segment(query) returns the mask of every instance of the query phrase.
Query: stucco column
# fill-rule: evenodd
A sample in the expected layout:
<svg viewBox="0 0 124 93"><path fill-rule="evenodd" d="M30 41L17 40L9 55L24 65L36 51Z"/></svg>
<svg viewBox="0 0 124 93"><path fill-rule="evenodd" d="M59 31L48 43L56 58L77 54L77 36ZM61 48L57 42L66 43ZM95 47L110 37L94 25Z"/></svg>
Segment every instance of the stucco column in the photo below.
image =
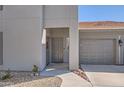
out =
<svg viewBox="0 0 124 93"><path fill-rule="evenodd" d="M123 37L119 36L117 37L116 48L116 64L120 64L119 65L123 64L123 44L121 47L119 44L119 40L123 40L121 38Z"/></svg>
<svg viewBox="0 0 124 93"><path fill-rule="evenodd" d="M116 64L120 64L121 60L120 59L120 44L119 46L118 42L120 38L120 37L119 35L116 39Z"/></svg>
<svg viewBox="0 0 124 93"><path fill-rule="evenodd" d="M74 70L79 68L79 36L78 27L76 26L72 26L69 31L70 41L69 54L69 70Z"/></svg>
<svg viewBox="0 0 124 93"><path fill-rule="evenodd" d="M40 52L40 65L39 66L41 71L45 68L46 64L46 29L44 27L44 10L45 6L41 5L43 6L39 6L41 7L41 18L40 16L41 20L40 18L41 23L40 27L41 25L41 40L40 45L41 43L40 47L41 51Z"/></svg>
<svg viewBox="0 0 124 93"><path fill-rule="evenodd" d="M119 58L118 56L119 60L118 58L119 62L118 64L122 65L123 63L124 65L123 61L124 62L123 56L124 58L124 51L123 53L124 49L123 51L124 47L123 40L124 37L123 36L119 36L118 39L119 40L121 40L122 41L121 46L119 44L118 50L118 54Z"/></svg>

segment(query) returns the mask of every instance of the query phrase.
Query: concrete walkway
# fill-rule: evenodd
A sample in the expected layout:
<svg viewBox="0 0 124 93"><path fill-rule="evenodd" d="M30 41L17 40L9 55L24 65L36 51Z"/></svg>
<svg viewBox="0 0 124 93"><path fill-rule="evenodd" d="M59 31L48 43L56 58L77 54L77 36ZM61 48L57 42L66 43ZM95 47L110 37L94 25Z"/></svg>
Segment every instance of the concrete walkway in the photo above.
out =
<svg viewBox="0 0 124 93"><path fill-rule="evenodd" d="M91 85L91 84L82 78L78 76L72 72L71 73L68 69L68 64L62 63L58 63L56 64L50 64L50 65L46 67L46 69L41 72L41 75L48 76L56 76L60 77L63 81L61 85L61 87L90 87Z"/></svg>
<svg viewBox="0 0 124 93"><path fill-rule="evenodd" d="M124 86L124 66L110 65L81 65L81 66L84 70L86 74L90 80L93 86L106 87L115 87Z"/></svg>

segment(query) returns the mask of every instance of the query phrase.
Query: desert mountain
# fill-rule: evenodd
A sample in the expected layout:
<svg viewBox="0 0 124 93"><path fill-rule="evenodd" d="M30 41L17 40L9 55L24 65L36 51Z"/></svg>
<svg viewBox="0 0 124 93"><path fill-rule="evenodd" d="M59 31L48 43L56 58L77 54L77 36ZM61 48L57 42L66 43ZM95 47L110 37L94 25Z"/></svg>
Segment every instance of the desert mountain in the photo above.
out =
<svg viewBox="0 0 124 93"><path fill-rule="evenodd" d="M79 28L124 28L124 22L120 22L110 21L97 21L93 22L80 22L79 24Z"/></svg>

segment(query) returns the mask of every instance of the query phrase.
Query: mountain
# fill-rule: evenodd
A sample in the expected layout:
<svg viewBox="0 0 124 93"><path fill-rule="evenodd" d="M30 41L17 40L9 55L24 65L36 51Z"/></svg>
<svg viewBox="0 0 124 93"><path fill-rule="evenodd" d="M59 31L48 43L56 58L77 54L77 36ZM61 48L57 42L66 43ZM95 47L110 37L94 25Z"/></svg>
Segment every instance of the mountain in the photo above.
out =
<svg viewBox="0 0 124 93"><path fill-rule="evenodd" d="M110 21L97 21L93 22L80 22L79 24L79 28L124 28L124 22L120 22Z"/></svg>

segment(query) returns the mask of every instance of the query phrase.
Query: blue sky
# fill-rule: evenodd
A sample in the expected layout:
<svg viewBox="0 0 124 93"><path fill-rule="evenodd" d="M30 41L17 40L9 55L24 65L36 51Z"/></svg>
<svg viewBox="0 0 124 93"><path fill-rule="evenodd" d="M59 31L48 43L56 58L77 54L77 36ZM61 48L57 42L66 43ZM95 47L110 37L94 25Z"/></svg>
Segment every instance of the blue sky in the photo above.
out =
<svg viewBox="0 0 124 93"><path fill-rule="evenodd" d="M108 5L109 6L105 5L81 5L83 6L80 5L78 9L78 18L79 22L84 21L119 21L124 22L124 6L121 6L117 5L119 6L113 5L114 6Z"/></svg>

